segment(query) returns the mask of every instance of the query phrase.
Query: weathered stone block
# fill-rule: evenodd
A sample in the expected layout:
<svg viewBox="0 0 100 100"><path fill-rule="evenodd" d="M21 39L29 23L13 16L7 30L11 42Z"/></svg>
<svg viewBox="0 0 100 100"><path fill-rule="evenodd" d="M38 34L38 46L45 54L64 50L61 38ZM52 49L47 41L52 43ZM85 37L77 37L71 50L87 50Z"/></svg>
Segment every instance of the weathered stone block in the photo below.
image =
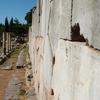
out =
<svg viewBox="0 0 100 100"><path fill-rule="evenodd" d="M51 2L50 17L49 28L49 32L50 40L53 51L54 52L57 46L58 40L61 38L65 39L69 39L70 41L71 37L70 38L71 34L71 0L54 0Z"/></svg>
<svg viewBox="0 0 100 100"><path fill-rule="evenodd" d="M100 54L99 52L88 47L83 44L85 43L72 42L60 40L59 39L58 46L55 56L55 63L53 72L52 87L54 91L54 100L57 100L59 97L59 100L87 100L91 99L95 100L99 100L100 95L99 97L100 85L99 87L100 81L100 68L97 66L100 66Z"/></svg>
<svg viewBox="0 0 100 100"><path fill-rule="evenodd" d="M19 55L18 58L16 65L17 68L21 68L25 66L25 59L24 50L22 50Z"/></svg>
<svg viewBox="0 0 100 100"><path fill-rule="evenodd" d="M80 29L80 33L84 35L83 36L87 39L88 39L89 45L92 45L94 48L99 49L100 49L100 20L99 22L100 18L100 8L99 3L100 5L100 0L82 0L84 1L77 0L73 0L73 8L72 12L73 10L72 18L72 22L74 26L76 24L74 23L79 23Z"/></svg>

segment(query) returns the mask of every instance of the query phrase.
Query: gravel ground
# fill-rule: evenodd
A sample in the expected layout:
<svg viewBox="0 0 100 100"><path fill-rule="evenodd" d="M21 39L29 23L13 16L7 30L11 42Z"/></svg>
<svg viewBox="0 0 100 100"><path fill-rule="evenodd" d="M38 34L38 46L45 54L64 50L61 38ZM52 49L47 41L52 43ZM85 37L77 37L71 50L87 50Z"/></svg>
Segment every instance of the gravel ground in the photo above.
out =
<svg viewBox="0 0 100 100"><path fill-rule="evenodd" d="M22 49L18 48L20 49L16 49L16 51L15 51L11 54L10 58L7 59L4 64L0 65L0 100L37 100L36 97L36 95L34 89L28 92L27 94L23 95L19 94L21 93L21 90L23 90L27 91L28 89L26 86L25 81L26 83L25 76L25 70L24 68L18 69L17 70L16 65L18 58L18 56L20 52Z"/></svg>
<svg viewBox="0 0 100 100"><path fill-rule="evenodd" d="M19 95L22 83L21 85L21 83L18 78L14 75L13 75L12 79L9 81L8 86L6 90L5 96L4 100L19 100Z"/></svg>
<svg viewBox="0 0 100 100"><path fill-rule="evenodd" d="M25 72L24 68L18 69L16 69L16 64L18 57L19 54L22 49L22 45L21 47L17 49L11 54L10 58L9 58L1 65L0 66L0 100L27 100L25 95L19 95L21 89L23 88L24 90L26 89L25 78Z"/></svg>

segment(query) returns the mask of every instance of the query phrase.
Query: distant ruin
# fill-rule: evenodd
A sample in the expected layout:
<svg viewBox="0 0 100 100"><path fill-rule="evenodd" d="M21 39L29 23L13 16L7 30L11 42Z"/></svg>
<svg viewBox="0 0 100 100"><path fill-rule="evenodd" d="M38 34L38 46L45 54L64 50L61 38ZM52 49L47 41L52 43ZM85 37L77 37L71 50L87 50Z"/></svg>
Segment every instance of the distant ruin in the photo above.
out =
<svg viewBox="0 0 100 100"><path fill-rule="evenodd" d="M0 51L1 52L0 55L0 64L1 64L6 60L7 56L9 56L11 53L13 49L12 47L11 34L12 33L7 32L3 32L2 37L2 46L1 50L3 51Z"/></svg>

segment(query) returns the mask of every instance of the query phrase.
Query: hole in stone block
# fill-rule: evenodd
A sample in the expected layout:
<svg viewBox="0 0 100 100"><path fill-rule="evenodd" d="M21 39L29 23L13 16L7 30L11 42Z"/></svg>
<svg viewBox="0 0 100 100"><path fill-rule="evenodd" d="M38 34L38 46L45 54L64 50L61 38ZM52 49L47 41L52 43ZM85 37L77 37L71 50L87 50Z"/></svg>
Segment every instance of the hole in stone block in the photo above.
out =
<svg viewBox="0 0 100 100"><path fill-rule="evenodd" d="M37 49L37 53L39 50L39 46Z"/></svg>
<svg viewBox="0 0 100 100"><path fill-rule="evenodd" d="M86 40L83 35L80 35L80 28L79 23L76 23L75 25L71 27L71 40L73 41L86 42Z"/></svg>
<svg viewBox="0 0 100 100"><path fill-rule="evenodd" d="M55 64L55 55L53 58L53 64Z"/></svg>
<svg viewBox="0 0 100 100"><path fill-rule="evenodd" d="M51 89L51 95L54 95L54 91L55 90Z"/></svg>
<svg viewBox="0 0 100 100"><path fill-rule="evenodd" d="M40 83L38 83L38 92L39 94Z"/></svg>
<svg viewBox="0 0 100 100"><path fill-rule="evenodd" d="M93 45L89 45L88 39L86 39L86 46L89 46L90 48L94 48Z"/></svg>

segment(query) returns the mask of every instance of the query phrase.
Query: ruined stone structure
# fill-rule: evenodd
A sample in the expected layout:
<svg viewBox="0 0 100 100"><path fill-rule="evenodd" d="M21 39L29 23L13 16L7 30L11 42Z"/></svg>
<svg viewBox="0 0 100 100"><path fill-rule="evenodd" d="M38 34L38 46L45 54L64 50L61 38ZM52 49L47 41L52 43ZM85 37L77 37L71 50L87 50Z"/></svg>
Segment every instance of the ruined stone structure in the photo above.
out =
<svg viewBox="0 0 100 100"><path fill-rule="evenodd" d="M3 53L5 56L7 52L8 54L11 50L11 35L8 31L7 33L3 32L3 38L2 36L3 40Z"/></svg>
<svg viewBox="0 0 100 100"><path fill-rule="evenodd" d="M3 54L6 55L6 36L4 32L3 33Z"/></svg>
<svg viewBox="0 0 100 100"><path fill-rule="evenodd" d="M11 34L12 33L6 32L8 33L4 32L3 31L2 38L2 49L0 50L2 50L0 54L0 64L2 64L5 60L11 53L13 49L12 47Z"/></svg>
<svg viewBox="0 0 100 100"><path fill-rule="evenodd" d="M9 33L5 33L7 34L6 37L7 37L6 42L6 53L9 53Z"/></svg>
<svg viewBox="0 0 100 100"><path fill-rule="evenodd" d="M100 93L100 8L99 3L100 5L100 0L46 0L38 0L37 7L33 14L32 21L32 25L29 29L29 52L31 60L32 66L33 75L35 91L36 91L38 100L99 100L100 98L99 91Z"/></svg>

